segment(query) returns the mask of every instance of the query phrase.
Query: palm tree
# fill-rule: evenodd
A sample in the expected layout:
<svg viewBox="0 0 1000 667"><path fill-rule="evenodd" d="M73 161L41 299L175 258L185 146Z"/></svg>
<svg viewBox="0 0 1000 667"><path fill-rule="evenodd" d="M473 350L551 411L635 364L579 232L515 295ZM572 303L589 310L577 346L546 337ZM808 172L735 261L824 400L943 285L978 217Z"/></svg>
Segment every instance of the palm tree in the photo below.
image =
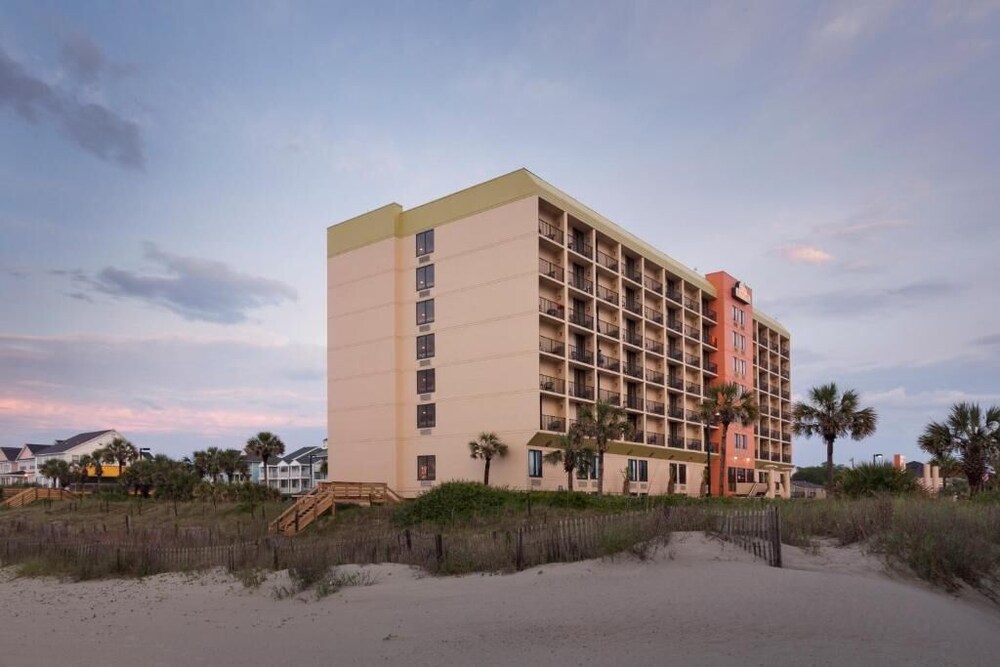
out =
<svg viewBox="0 0 1000 667"><path fill-rule="evenodd" d="M40 466L38 472L43 476L58 484L59 488L64 488L68 485L72 475L69 463L61 459L50 459Z"/></svg>
<svg viewBox="0 0 1000 667"><path fill-rule="evenodd" d="M255 456L261 459L264 473L264 486L268 485L267 464L270 458L274 456L281 456L285 450L285 445L278 436L270 432L261 432L247 441L245 452L251 456Z"/></svg>
<svg viewBox="0 0 1000 667"><path fill-rule="evenodd" d="M248 465L241 451L232 448L223 450L218 453L217 459L219 470L226 475L228 482L232 483L236 474L240 473L246 475L248 471Z"/></svg>
<svg viewBox="0 0 1000 667"><path fill-rule="evenodd" d="M945 422L930 422L918 441L919 446L939 460L949 455L955 456L958 460L970 486L970 493L974 495L982 490L989 460L1000 451L1000 407L992 406L983 411L978 404L962 403L952 405L951 413Z"/></svg>
<svg viewBox="0 0 1000 667"><path fill-rule="evenodd" d="M563 468L567 475L567 482L568 490L572 492L574 488L574 474L577 470L584 471L589 469L593 451L590 447L586 446L583 441L583 434L578 427L574 425L569 430L567 434L560 436L554 445L556 449L546 454L543 458L546 463L555 465L562 464Z"/></svg>
<svg viewBox="0 0 1000 667"><path fill-rule="evenodd" d="M837 438L849 436L856 442L874 434L877 426L878 416L873 407L860 408L859 395L853 389L845 390L841 395L835 383L810 388L809 395L810 403L798 402L793 406L793 432L797 435L811 436L818 435L827 443L827 488L833 488L833 459L834 443Z"/></svg>
<svg viewBox="0 0 1000 667"><path fill-rule="evenodd" d="M604 457L610 441L622 438L632 433L633 428L630 422L626 419L625 412L622 408L603 401L598 401L592 408L588 405L581 408L578 417L578 426L583 434L593 440L596 446L598 462L598 495L603 495L605 473Z"/></svg>
<svg viewBox="0 0 1000 667"><path fill-rule="evenodd" d="M490 432L483 432L479 434L478 439L468 443L470 450L470 456L474 459L481 459L485 462L484 469L484 485L489 486L489 475L492 459L495 457L502 458L506 456L508 452L508 446L500 440L496 433Z"/></svg>
<svg viewBox="0 0 1000 667"><path fill-rule="evenodd" d="M712 493L711 488L711 460L712 448L710 436L710 426L718 424L718 419L720 415L715 408L715 401L704 401L699 405L698 418L703 425L704 435L704 443L706 455L706 465L704 469L704 483L706 491L706 497L711 497Z"/></svg>
<svg viewBox="0 0 1000 667"><path fill-rule="evenodd" d="M721 425L719 454L720 466L718 488L718 496L723 497L727 478L727 443L729 426L735 422L748 427L759 419L759 408L752 395L742 386L736 383L724 383L708 388L710 394L699 408L700 415L711 419L710 423Z"/></svg>
<svg viewBox="0 0 1000 667"><path fill-rule="evenodd" d="M88 478L88 470L93 464L93 457L90 455L81 455L77 461L72 464L73 471L75 472L77 479L81 484L86 482Z"/></svg>
<svg viewBox="0 0 1000 667"><path fill-rule="evenodd" d="M126 466L139 458L139 453L135 446L128 440L120 437L116 437L107 445L103 448L104 454L104 460L109 463L118 463L119 476Z"/></svg>
<svg viewBox="0 0 1000 667"><path fill-rule="evenodd" d="M90 456L90 464L94 469L94 475L97 479L97 484L99 490L103 473L103 463L107 461L105 450L103 449L95 449Z"/></svg>

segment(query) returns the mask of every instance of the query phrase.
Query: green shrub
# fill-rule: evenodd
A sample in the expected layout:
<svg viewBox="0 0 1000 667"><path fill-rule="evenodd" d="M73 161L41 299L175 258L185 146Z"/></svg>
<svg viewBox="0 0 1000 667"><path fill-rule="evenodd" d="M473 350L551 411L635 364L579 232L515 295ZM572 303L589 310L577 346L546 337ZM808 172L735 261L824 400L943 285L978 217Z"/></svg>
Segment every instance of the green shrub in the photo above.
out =
<svg viewBox="0 0 1000 667"><path fill-rule="evenodd" d="M862 464L854 468L845 469L840 475L836 487L839 492L853 498L874 496L880 494L891 494L896 495L917 493L920 488L915 477L907 471L888 464Z"/></svg>

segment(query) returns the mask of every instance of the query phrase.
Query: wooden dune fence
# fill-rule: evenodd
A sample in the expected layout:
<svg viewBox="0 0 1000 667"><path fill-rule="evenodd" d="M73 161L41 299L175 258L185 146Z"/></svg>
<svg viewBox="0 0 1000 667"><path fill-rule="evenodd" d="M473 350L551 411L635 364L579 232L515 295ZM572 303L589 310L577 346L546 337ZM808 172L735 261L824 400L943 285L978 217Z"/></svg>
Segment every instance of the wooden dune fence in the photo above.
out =
<svg viewBox="0 0 1000 667"><path fill-rule="evenodd" d="M720 517L720 525L719 532L722 538L741 547L758 558L765 560L773 567L782 567L780 516L777 506L763 509L743 510L730 512Z"/></svg>
<svg viewBox="0 0 1000 667"><path fill-rule="evenodd" d="M491 531L430 532L417 530L379 530L341 538L293 539L277 536L220 545L172 546L141 540L81 542L63 538L40 539L9 537L0 543L0 561L5 565L37 560L85 577L116 574L139 575L223 567L233 570L256 568L267 569L354 564L395 563L417 565L432 572L451 573L478 571L520 570L550 562L566 562L611 555L668 535L672 531L717 530L723 537L768 560L771 565L780 565L780 544L763 543L774 536L775 525L755 516L766 514L776 523L776 512L740 512L724 515L697 507L672 507L631 513L568 519Z"/></svg>

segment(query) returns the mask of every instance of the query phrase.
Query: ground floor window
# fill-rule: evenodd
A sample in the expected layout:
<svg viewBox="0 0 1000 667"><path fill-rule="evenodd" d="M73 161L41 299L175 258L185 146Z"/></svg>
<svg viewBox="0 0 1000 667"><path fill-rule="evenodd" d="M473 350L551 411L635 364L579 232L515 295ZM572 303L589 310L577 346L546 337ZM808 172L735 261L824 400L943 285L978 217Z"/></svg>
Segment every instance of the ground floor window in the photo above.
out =
<svg viewBox="0 0 1000 667"><path fill-rule="evenodd" d="M418 481L433 481L436 477L436 455L417 456L417 473Z"/></svg>
<svg viewBox="0 0 1000 667"><path fill-rule="evenodd" d="M541 478L543 475L543 464L542 451L531 449L527 451L529 456L528 461L529 477L536 478Z"/></svg>
<svg viewBox="0 0 1000 667"><path fill-rule="evenodd" d="M648 482L648 461L639 459L628 459L628 469L629 481L638 482Z"/></svg>
<svg viewBox="0 0 1000 667"><path fill-rule="evenodd" d="M597 480L600 476L600 462L597 454L591 452L589 455L584 457L582 461L582 465L577 468L577 479L582 480Z"/></svg>
<svg viewBox="0 0 1000 667"><path fill-rule="evenodd" d="M671 463L670 466L670 474L675 484L686 485L687 483L687 464Z"/></svg>

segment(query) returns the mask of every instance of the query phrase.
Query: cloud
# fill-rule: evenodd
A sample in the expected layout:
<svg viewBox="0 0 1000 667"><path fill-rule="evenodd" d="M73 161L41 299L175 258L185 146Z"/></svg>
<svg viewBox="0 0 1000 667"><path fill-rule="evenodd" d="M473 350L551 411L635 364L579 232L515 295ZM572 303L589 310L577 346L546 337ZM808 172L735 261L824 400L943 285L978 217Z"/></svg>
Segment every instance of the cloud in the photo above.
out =
<svg viewBox="0 0 1000 667"><path fill-rule="evenodd" d="M237 441L262 428L282 432L309 428L317 441L325 431L325 350L323 346L244 340L233 338L197 339L188 337L30 336L0 333L0 429L10 444L45 435L44 442L71 432L113 427L134 435L160 434L179 453L210 443L211 438L230 437ZM194 436L182 442L168 435L181 431Z"/></svg>
<svg viewBox="0 0 1000 667"><path fill-rule="evenodd" d="M910 225L909 221L901 219L891 219L876 219L856 222L850 221L846 223L833 223L819 226L816 231L830 236L841 237L863 236L876 231L905 227Z"/></svg>
<svg viewBox="0 0 1000 667"><path fill-rule="evenodd" d="M932 299L959 294L963 288L952 283L931 280L911 283L888 289L846 289L777 299L765 302L766 309L780 314L799 313L806 313L824 316L859 316L873 312L885 313L891 310L895 311L907 309L920 304L924 304Z"/></svg>
<svg viewBox="0 0 1000 667"><path fill-rule="evenodd" d="M68 35L65 40L60 55L61 61L74 77L83 82L89 83L97 81L100 75L108 64L101 50L93 40L85 32L77 31Z"/></svg>
<svg viewBox="0 0 1000 667"><path fill-rule="evenodd" d="M75 274L75 279L95 291L117 297L134 299L167 309L189 320L228 324L240 323L246 320L249 311L297 300L295 288L278 281L237 272L221 261L174 255L161 250L154 244L148 242L145 246L145 257L164 270L162 275L146 274L108 266L93 277Z"/></svg>
<svg viewBox="0 0 1000 667"><path fill-rule="evenodd" d="M796 263L817 264L826 264L832 260L833 256L821 249L817 247L806 245L787 245L777 249L778 254L788 260Z"/></svg>
<svg viewBox="0 0 1000 667"><path fill-rule="evenodd" d="M977 338L972 341L973 345L980 347L992 348L995 347L1000 347L1000 333L994 333Z"/></svg>
<svg viewBox="0 0 1000 667"><path fill-rule="evenodd" d="M100 103L81 101L75 96L28 73L0 47L0 107L8 106L27 122L38 123L43 119L49 119L74 143L85 151L103 160L115 162L126 168L140 170L144 167L145 160L143 143L139 127L135 122L124 118ZM99 50L95 52L83 42L71 47L68 41L69 55L64 51L64 62L71 63L68 69L84 83L92 83L105 64Z"/></svg>

